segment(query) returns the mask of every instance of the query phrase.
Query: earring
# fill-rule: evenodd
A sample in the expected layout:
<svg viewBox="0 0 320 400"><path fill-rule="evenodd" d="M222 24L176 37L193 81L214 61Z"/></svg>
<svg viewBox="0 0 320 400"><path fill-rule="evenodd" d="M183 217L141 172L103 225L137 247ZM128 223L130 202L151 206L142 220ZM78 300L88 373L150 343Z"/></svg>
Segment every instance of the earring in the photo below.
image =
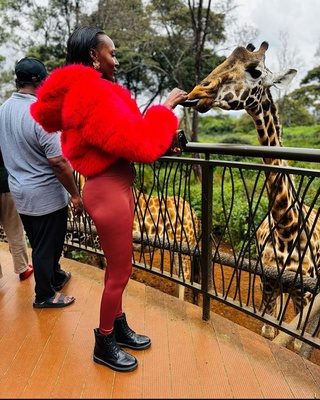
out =
<svg viewBox="0 0 320 400"><path fill-rule="evenodd" d="M98 60L94 60L93 63L93 67L95 70L99 70L100 68L100 62Z"/></svg>

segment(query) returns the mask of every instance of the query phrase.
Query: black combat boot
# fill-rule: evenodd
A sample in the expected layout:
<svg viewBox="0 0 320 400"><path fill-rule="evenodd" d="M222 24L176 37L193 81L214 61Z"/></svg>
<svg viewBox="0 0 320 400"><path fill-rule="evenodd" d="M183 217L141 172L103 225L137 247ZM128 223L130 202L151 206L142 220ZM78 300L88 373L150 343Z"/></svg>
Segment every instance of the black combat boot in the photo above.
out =
<svg viewBox="0 0 320 400"><path fill-rule="evenodd" d="M151 345L151 341L149 337L143 335L139 335L134 332L128 325L126 319L125 313L120 317L116 318L114 324L115 339L118 345L136 350L141 350L149 348Z"/></svg>
<svg viewBox="0 0 320 400"><path fill-rule="evenodd" d="M134 370L138 367L138 362L136 358L122 350L115 340L114 331L109 335L104 335L99 332L98 328L94 329L95 339L95 344L94 349L93 360L97 363L108 367L116 371L123 372L129 372Z"/></svg>

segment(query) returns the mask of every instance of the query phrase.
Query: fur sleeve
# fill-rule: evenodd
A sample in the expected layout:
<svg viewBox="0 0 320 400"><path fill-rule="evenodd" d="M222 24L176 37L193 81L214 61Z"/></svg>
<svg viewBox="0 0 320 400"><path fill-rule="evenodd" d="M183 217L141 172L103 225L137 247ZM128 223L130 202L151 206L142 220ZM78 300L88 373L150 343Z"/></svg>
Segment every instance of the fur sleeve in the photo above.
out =
<svg viewBox="0 0 320 400"><path fill-rule="evenodd" d="M163 155L170 145L174 134L178 128L178 119L172 110L162 105L156 105L149 108L143 116L136 103L127 90L116 84L106 81L102 81L102 85L85 87L85 97L81 92L84 88L75 88L65 97L63 129L75 129L84 141L88 142L91 146L96 147L116 157L129 159L138 162L151 162Z"/></svg>
<svg viewBox="0 0 320 400"><path fill-rule="evenodd" d="M39 91L38 100L32 108L32 116L49 132L57 131L62 129L65 137L64 146L69 147L74 145L72 136L77 135L77 142L89 145L117 158L124 158L138 162L151 162L163 155L171 143L173 136L178 128L178 119L172 110L162 105L151 106L143 116L141 113L136 102L125 88L115 83L101 79L100 74L91 68L77 66L72 71L70 67L65 67L56 73L52 73ZM83 68L86 70L84 75Z"/></svg>
<svg viewBox="0 0 320 400"><path fill-rule="evenodd" d="M71 65L64 67L58 68L53 71L44 82L42 86L37 91L37 101L31 105L30 111L32 116L47 132L51 133L62 130L62 116L65 97L73 85L82 85L82 82L89 80L100 80L102 75L90 67L86 67L82 65Z"/></svg>

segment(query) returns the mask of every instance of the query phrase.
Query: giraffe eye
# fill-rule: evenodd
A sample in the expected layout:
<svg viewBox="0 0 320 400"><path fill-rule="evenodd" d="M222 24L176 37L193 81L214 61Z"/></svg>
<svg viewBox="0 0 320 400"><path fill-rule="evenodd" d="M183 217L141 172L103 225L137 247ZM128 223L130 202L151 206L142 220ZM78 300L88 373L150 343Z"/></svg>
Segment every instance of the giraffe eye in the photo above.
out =
<svg viewBox="0 0 320 400"><path fill-rule="evenodd" d="M248 72L254 80L255 79L256 79L260 77L262 73L261 70L258 69L252 66L250 66L246 68L246 72Z"/></svg>

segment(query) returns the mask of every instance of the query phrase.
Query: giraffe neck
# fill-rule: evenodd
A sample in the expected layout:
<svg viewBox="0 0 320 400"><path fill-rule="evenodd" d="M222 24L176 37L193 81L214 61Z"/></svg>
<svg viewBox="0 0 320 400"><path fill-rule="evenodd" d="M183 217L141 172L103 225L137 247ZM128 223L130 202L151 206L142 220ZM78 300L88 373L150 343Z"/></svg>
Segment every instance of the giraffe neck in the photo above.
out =
<svg viewBox="0 0 320 400"><path fill-rule="evenodd" d="M298 203L296 201L296 192L294 184L293 177L286 174L275 172L266 172L266 184L272 216L278 232L283 236L292 231L296 224L298 217ZM245 110L253 119L256 128L260 145L265 146L282 146L282 127L279 122L278 114L276 106L273 101L270 90L268 88L263 94L261 103L257 104L255 108ZM284 166L287 165L286 160L265 158L263 160L264 164Z"/></svg>
<svg viewBox="0 0 320 400"><path fill-rule="evenodd" d="M261 102L257 104L254 108L246 109L247 112L252 118L256 128L260 145L265 146L282 146L282 127L279 121L277 107L273 101L271 93L267 88L262 96ZM277 159L263 159L264 163L268 164L279 165L286 165L285 161Z"/></svg>

